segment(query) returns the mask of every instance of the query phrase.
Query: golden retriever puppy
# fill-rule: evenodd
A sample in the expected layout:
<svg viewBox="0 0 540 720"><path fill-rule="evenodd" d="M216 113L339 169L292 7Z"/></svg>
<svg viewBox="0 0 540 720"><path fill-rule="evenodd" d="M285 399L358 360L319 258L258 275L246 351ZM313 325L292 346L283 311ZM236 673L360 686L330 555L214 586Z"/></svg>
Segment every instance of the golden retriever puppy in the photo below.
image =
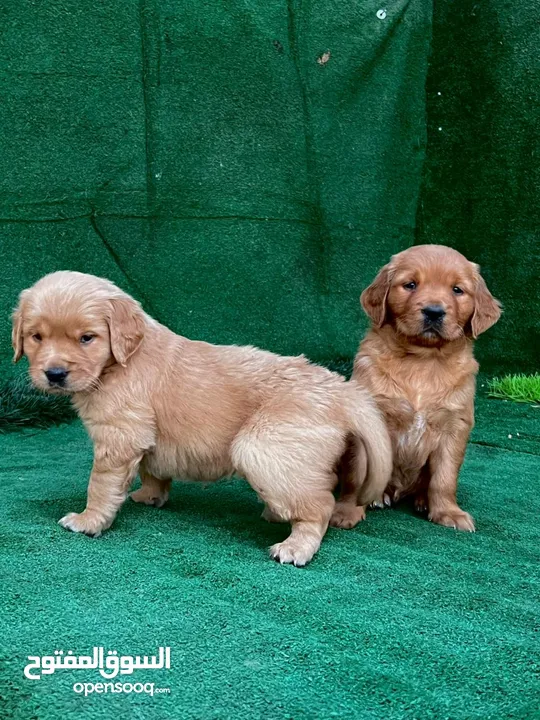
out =
<svg viewBox="0 0 540 720"><path fill-rule="evenodd" d="M361 344L354 364L353 379L372 393L385 417L392 438L394 461L393 475L384 495L384 503L388 505L407 495L414 495L416 510L428 513L429 520L442 525L472 532L476 529L472 517L460 509L456 500L458 475L474 420L475 377L479 366L473 356L473 340L499 320L501 312L499 303L489 293L478 266L453 249L438 245L424 245L410 248L392 257L361 296L362 305L373 325ZM353 508L355 497L355 478L342 478L342 504Z"/></svg>
<svg viewBox="0 0 540 720"><path fill-rule="evenodd" d="M48 392L69 394L94 443L94 463L89 482L87 505L82 514L70 513L59 521L63 527L95 536L110 527L138 471L143 485L131 497L136 501L160 507L166 502L173 477L207 481L236 473L245 477L266 505L265 519L291 522L292 530L288 539L271 547L271 556L281 562L304 566L318 549L335 509L333 491L337 482L336 468L350 438L355 445L357 477L363 504L380 496L389 481L392 464L391 444L383 418L366 390L323 368L309 363L304 357L283 357L251 347L217 346L180 337L147 315L136 301L107 280L75 272L55 272L22 293L12 321L15 360L26 354L30 363L30 375L36 387ZM360 507L350 525L364 517ZM334 520L340 525L339 505Z"/></svg>

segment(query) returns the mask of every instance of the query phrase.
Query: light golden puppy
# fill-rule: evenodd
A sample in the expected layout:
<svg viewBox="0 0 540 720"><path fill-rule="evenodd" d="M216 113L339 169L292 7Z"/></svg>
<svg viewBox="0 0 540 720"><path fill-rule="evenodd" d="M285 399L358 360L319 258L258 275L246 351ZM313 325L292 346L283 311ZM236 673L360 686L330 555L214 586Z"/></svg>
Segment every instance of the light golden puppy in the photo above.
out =
<svg viewBox="0 0 540 720"><path fill-rule="evenodd" d="M475 377L479 366L473 356L473 340L498 321L501 312L499 302L493 298L480 274L479 267L451 248L437 245L424 245L410 248L394 256L362 294L361 303L373 326L361 344L354 365L353 379L371 392L385 416L392 440L394 455L393 475L384 495L384 502L388 505L407 495L415 495L415 508L421 512L427 511L429 519L436 523L466 531L475 531L472 517L459 508L456 499L458 475L474 420ZM345 476L342 480L342 504L354 504L355 482Z"/></svg>
<svg viewBox="0 0 540 720"><path fill-rule="evenodd" d="M138 471L143 485L131 497L136 501L160 507L167 501L172 477L209 481L235 473L245 477L266 504L265 519L291 522L293 528L288 539L271 547L271 556L282 562L304 566L317 551L331 519L337 525L351 526L364 517L362 507L343 523L332 492L337 482L336 468L350 438L355 446L355 473L363 504L380 496L390 479L392 460L390 440L382 417L368 392L302 357L283 357L250 347L217 346L180 337L145 314L138 303L109 281L77 272L58 272L47 276L22 294L13 318L15 360L26 354L30 362L30 374L35 386L45 391L69 394L94 443L94 462L89 484L86 510L69 514L59 521L66 529L97 536L111 525Z"/></svg>

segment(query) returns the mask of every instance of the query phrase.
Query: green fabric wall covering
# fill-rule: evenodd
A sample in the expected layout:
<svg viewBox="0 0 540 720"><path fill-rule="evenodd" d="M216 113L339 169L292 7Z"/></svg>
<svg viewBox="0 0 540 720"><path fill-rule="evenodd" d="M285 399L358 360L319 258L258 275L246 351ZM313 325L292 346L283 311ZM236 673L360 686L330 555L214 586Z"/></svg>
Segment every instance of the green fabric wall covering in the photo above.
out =
<svg viewBox="0 0 540 720"><path fill-rule="evenodd" d="M489 286L503 304L504 314L500 322L480 341L477 353L483 369L490 372L539 370L540 326L537 309L540 305L540 66L538 58L540 43L540 4L535 0L486 0L481 3L472 0L456 3L449 0L435 0L431 64L427 85L428 146L424 185L419 205L418 242L442 242L457 248L480 264Z"/></svg>
<svg viewBox="0 0 540 720"><path fill-rule="evenodd" d="M531 317L523 323L521 305L531 294L532 262L525 249L535 235L507 189L505 153L513 138L510 125L525 104L525 80L513 88L513 101L499 107L493 98L482 112L497 119L501 134L473 156L475 127L484 122L475 86L460 81L470 72L471 47L455 42L468 17L464 10L449 21L454 40L444 37L446 6L439 8L428 97L431 135L419 234L416 220L426 147L425 94L431 27L431 5L421 0L402 0L386 5L368 0L275 3L143 0L139 3L8 0L2 10L0 85L0 244L0 367L7 372L10 360L8 316L19 291L46 272L65 267L108 276L140 298L149 312L181 333L215 342L254 343L283 353L305 353L318 361L353 356L365 324L357 297L390 254L417 241L449 242L483 263L490 284L508 309L502 324L483 340L478 351L488 370L528 368L532 363ZM525 153L526 125L521 124L520 142L509 150L516 185L533 160ZM477 17L481 65L491 67L489 28ZM466 209L474 179L483 198L472 221ZM486 196L496 181L504 202ZM455 138L464 138L462 158L456 160ZM452 169L460 161L465 167L463 184ZM531 193L519 201L524 214L533 199ZM442 76L446 83L442 102L436 94ZM509 69L509 49L499 63ZM433 123L445 126L438 136ZM508 225L514 234L508 245Z"/></svg>

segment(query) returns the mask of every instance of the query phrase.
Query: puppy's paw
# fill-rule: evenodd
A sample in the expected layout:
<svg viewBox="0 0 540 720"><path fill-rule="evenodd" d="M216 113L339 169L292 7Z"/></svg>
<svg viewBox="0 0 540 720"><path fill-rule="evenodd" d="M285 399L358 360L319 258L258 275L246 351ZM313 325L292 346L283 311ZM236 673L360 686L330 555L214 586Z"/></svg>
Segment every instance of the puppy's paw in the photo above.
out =
<svg viewBox="0 0 540 720"><path fill-rule="evenodd" d="M470 532L475 532L475 526L473 518L467 513L456 507L455 509L451 509L430 513L428 517L434 523L455 529Z"/></svg>
<svg viewBox="0 0 540 720"><path fill-rule="evenodd" d="M414 499L414 508L416 512L421 513L426 513L428 510L428 503L427 494L424 492L419 492Z"/></svg>
<svg viewBox="0 0 540 720"><path fill-rule="evenodd" d="M330 526L345 529L350 529L356 526L360 522L364 520L366 515L364 507L343 503L337 502L330 520Z"/></svg>
<svg viewBox="0 0 540 720"><path fill-rule="evenodd" d="M145 487L144 484L141 488L131 493L130 498L135 502L160 508L168 501L169 495L168 491L161 492L160 490L154 487Z"/></svg>
<svg viewBox="0 0 540 720"><path fill-rule="evenodd" d="M298 567L302 567L308 564L312 558L314 553L311 548L302 546L295 542L287 540L280 543L274 544L269 550L271 557L282 564L292 564Z"/></svg>
<svg viewBox="0 0 540 720"><path fill-rule="evenodd" d="M266 505L260 517L270 523L281 523L285 522Z"/></svg>
<svg viewBox="0 0 540 720"><path fill-rule="evenodd" d="M374 509L384 509L392 506L392 492L385 492L382 496L371 503L370 507Z"/></svg>
<svg viewBox="0 0 540 720"><path fill-rule="evenodd" d="M78 532L95 537L99 536L103 530L107 529L108 525L104 521L102 517L90 512L84 511L81 513L69 513L58 521L61 526L74 532Z"/></svg>

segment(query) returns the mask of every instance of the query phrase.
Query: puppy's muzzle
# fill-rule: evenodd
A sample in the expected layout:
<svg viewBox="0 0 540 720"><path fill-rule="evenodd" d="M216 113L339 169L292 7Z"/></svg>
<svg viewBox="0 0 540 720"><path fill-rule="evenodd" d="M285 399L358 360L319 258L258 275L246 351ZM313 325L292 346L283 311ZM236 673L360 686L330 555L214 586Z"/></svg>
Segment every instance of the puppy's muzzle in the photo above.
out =
<svg viewBox="0 0 540 720"><path fill-rule="evenodd" d="M60 367L54 367L44 371L46 377L51 387L64 387L69 371L64 368Z"/></svg>
<svg viewBox="0 0 540 720"><path fill-rule="evenodd" d="M446 312L442 306L438 305L430 305L422 308L422 313L424 320L424 329L427 330L433 329L434 330L438 330L441 328Z"/></svg>

